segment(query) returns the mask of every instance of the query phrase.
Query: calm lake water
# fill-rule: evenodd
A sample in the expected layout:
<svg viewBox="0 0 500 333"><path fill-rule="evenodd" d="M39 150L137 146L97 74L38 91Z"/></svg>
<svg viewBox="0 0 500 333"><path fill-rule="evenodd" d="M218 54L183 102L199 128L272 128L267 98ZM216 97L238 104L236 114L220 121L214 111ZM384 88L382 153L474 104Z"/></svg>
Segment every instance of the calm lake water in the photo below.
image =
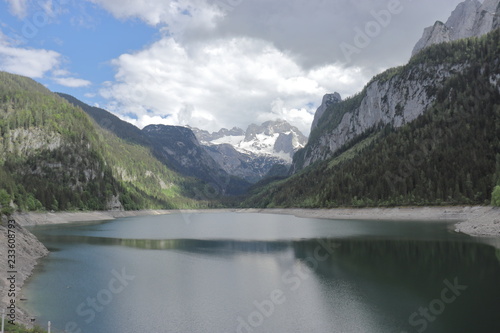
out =
<svg viewBox="0 0 500 333"><path fill-rule="evenodd" d="M24 289L27 300L23 305L37 316L38 324L52 321L52 332L111 333L154 333L173 332L198 333L361 332L500 332L500 252L469 237L449 231L446 223L429 223L382 221L338 221L298 218L291 216L264 214L213 213L209 214L183 214L119 219L114 221L38 227L31 229L52 252L44 259Z"/></svg>

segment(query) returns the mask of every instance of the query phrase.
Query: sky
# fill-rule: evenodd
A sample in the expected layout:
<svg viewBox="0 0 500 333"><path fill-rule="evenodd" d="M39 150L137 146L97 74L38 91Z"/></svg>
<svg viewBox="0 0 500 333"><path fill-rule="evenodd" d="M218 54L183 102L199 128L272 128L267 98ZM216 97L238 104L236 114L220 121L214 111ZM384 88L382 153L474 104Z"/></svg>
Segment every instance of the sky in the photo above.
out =
<svg viewBox="0 0 500 333"><path fill-rule="evenodd" d="M245 128L252 123L259 124L268 120L285 119L308 136L315 112L326 93L338 92L344 98L358 93L373 76L388 68L405 64L409 59L413 48L427 26L433 25L436 20L446 21L460 0L146 0L0 0L0 70L31 77L53 91L67 93L91 105L103 108L141 128L150 124L187 125L211 131L235 127Z"/></svg>

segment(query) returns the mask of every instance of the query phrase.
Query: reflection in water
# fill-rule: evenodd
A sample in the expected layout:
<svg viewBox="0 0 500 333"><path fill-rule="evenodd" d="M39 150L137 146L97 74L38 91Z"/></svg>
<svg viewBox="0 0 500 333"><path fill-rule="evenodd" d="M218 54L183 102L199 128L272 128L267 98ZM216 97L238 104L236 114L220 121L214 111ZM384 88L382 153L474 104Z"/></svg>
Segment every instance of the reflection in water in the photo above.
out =
<svg viewBox="0 0 500 333"><path fill-rule="evenodd" d="M281 251L285 251L291 248L292 241L278 241L274 242L260 241L242 241L220 240L173 239L160 240L154 239L129 239L65 235L60 236L54 235L42 235L37 237L44 243L49 244L87 244L98 245L121 246L150 250L176 250L190 252L220 255L225 254L252 253L272 253Z"/></svg>
<svg viewBox="0 0 500 333"><path fill-rule="evenodd" d="M442 290L446 285L445 280L467 286L467 291L463 292L458 300L449 306L449 310L440 314L440 320L426 331L431 332L500 332L500 321L494 320L500 307L500 287L498 283L500 276L500 266L495 264L499 251L487 245L454 241L407 241L354 239L350 240L335 240L336 250L324 260L310 260L317 257L315 244L308 241L295 244L295 254L297 259L312 267L314 272L326 280L335 279L354 281L373 306L396 315L394 320L410 329L409 316L420 308L441 297ZM402 302L401 297L414 300L414 302ZM482 311L475 311L474 306L479 307Z"/></svg>
<svg viewBox="0 0 500 333"><path fill-rule="evenodd" d="M401 230L407 239L394 237L395 232L392 228L387 232L391 237L346 236L289 240L179 239L139 239L97 236L110 234L110 224L94 224L58 230L53 228L37 229L36 233L40 240L49 247L58 250L45 260L45 270L40 269L32 285L32 301L44 320L52 320L57 327L63 327L69 321L76 321L84 332L100 333L131 332L237 332L240 317L247 325L253 319L262 317L261 324L239 332L418 332L421 327L410 320L412 314L440 300L446 281L468 287L453 302L448 304L428 322L425 332L500 332L500 322L497 318L500 307L500 251L490 246L476 243L469 238L440 231L434 233L433 241L421 237L408 237L417 227L411 224L410 232ZM137 278L91 323L87 323L74 312L79 304L108 286L111 270L122 268ZM269 301L274 290L281 290L286 302L274 306L272 315L263 315L259 307ZM120 231L119 235L138 237L136 233ZM355 227L363 231L364 224L358 223ZM428 224L425 232L433 234ZM374 225L367 221L369 231ZM71 287L62 291L60 285Z"/></svg>

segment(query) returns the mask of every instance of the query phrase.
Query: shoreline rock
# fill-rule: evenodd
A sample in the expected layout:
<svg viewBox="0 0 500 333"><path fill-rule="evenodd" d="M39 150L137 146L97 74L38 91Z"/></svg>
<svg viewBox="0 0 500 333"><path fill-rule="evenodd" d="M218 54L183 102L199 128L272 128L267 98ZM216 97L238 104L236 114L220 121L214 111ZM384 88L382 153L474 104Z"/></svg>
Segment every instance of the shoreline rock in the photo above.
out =
<svg viewBox="0 0 500 333"><path fill-rule="evenodd" d="M8 232L8 219L1 216L0 233L0 306L5 309L10 303L11 299L15 299L16 311L15 323L19 323L32 328L31 318L30 314L25 311L22 306L22 288L26 280L32 275L33 271L39 260L50 253L45 246L29 231L16 222L14 230L15 232L15 272L15 298L9 296L10 286L7 281L8 275Z"/></svg>

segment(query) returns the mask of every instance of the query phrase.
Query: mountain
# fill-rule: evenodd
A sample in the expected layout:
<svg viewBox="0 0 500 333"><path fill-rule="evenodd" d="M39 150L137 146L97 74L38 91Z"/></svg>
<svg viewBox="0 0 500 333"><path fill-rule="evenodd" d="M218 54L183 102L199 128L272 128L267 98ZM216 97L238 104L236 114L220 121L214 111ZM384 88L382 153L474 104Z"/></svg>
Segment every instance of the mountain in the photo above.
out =
<svg viewBox="0 0 500 333"><path fill-rule="evenodd" d="M394 127L399 127L414 120L425 112L436 101L437 93L449 79L471 68L470 57L466 56L467 46L465 46L463 52L457 51L455 59L450 59L447 53L455 48L440 48L443 52L443 59L435 58L432 62L425 56L418 54L412 58L407 65L391 69L373 78L360 93L342 102L337 98L324 110L320 107L315 119L321 120L320 124L313 127L307 146L296 154L291 168L292 174L316 162L330 158L347 143L366 132L380 126L390 125ZM474 32L474 35L490 30L492 20L486 20L486 13L499 6L500 0L486 0L482 5L476 1L469 0L459 4L447 22L452 30ZM452 36L457 38L465 33L457 33ZM330 100L327 95L324 99Z"/></svg>
<svg viewBox="0 0 500 333"><path fill-rule="evenodd" d="M234 128L230 130L225 129L212 133L194 128L192 129L205 149L213 158L228 174L242 178L250 182L255 183L267 174L275 164L290 164L296 151L305 145L307 138L295 127L283 120L267 121L261 125L252 124L244 131L238 128Z"/></svg>
<svg viewBox="0 0 500 333"><path fill-rule="evenodd" d="M150 145L151 143L146 135L137 127L119 118L106 110L97 107L93 107L81 101L70 95L60 93L56 93L70 103L82 109L86 113L94 119L94 120L100 127L110 131L120 138L128 142L146 146Z"/></svg>
<svg viewBox="0 0 500 333"><path fill-rule="evenodd" d="M242 180L230 176L199 143L196 137L191 129L185 127L160 125L149 125L142 130L146 135L152 144L153 151L158 158L171 168L185 175L195 177L206 182L223 194L242 194L248 188L250 184Z"/></svg>
<svg viewBox="0 0 500 333"><path fill-rule="evenodd" d="M208 131L195 128L191 128L200 142L209 142L214 141L220 139L224 137L236 136L236 137L245 135L245 131L244 130L240 128L235 127L230 130L223 128L217 132L210 133Z"/></svg>
<svg viewBox="0 0 500 333"><path fill-rule="evenodd" d="M106 110L88 105L69 95L58 94L72 104L81 108L102 128L114 134L125 141L147 147L161 163L182 175L199 179L214 187L215 193L224 194L240 194L246 190L250 184L241 179L233 177L226 173L200 145L192 131L184 127L157 125L150 125L141 130L133 125L120 119Z"/></svg>
<svg viewBox="0 0 500 333"><path fill-rule="evenodd" d="M96 110L92 118L81 109L32 80L21 76L0 72L0 194L2 201L0 209L4 212L14 209L25 210L120 210L124 209L208 207L217 199L213 196L200 197L198 193L206 188L207 184L192 177L185 177L170 169L154 156L149 145L149 139L138 130L121 123L119 119L102 110ZM98 123L95 119L108 120ZM130 136L125 135L130 130Z"/></svg>
<svg viewBox="0 0 500 333"><path fill-rule="evenodd" d="M327 107L313 131L305 148L296 153L292 167L293 175L287 179L253 188L250 197L244 202L244 207L322 207L460 204L490 204L493 188L500 183L500 56L500 30L496 29L480 38L471 38L429 46L413 57L407 65L388 70L372 79L359 94Z"/></svg>
<svg viewBox="0 0 500 333"><path fill-rule="evenodd" d="M459 4L453 12L446 23L438 21L431 27L425 29L422 37L416 44L412 53L413 56L431 45L473 37L479 37L499 27L500 21L500 0L486 0L482 3L477 0L468 0Z"/></svg>

